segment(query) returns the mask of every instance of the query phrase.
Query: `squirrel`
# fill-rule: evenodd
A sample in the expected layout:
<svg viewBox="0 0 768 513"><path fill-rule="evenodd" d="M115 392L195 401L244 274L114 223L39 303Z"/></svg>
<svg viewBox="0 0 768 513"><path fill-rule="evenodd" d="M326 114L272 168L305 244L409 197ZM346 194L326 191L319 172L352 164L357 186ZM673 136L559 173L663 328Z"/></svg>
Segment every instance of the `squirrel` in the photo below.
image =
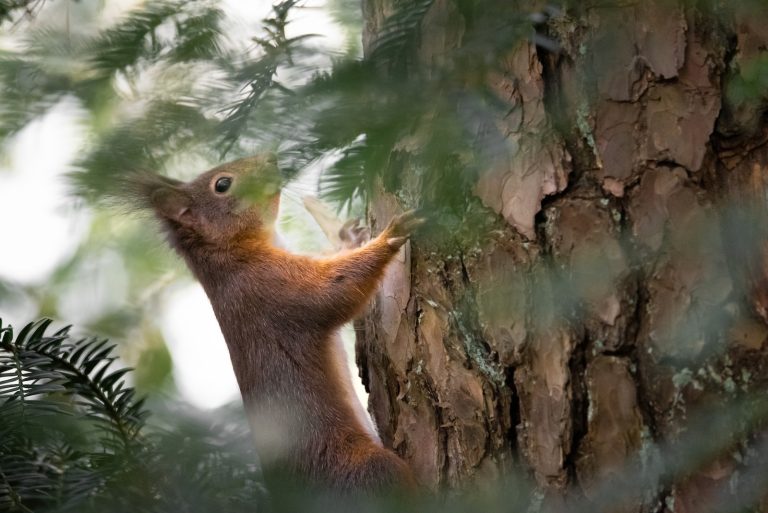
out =
<svg viewBox="0 0 768 513"><path fill-rule="evenodd" d="M376 289L386 267L415 228L424 221L411 210L393 218L380 235L361 246L325 259L294 255L272 244L280 198L276 155L268 154L245 158L215 167L187 183L153 174L134 176L130 182L136 196L159 220L173 249L182 257L207 294L227 344L262 468L279 468L302 480L340 492L378 492L394 488L415 489L415 479L407 464L393 452L383 447L367 413L353 391L337 329L359 315ZM260 197L248 205L237 190L260 189ZM355 233L360 233L357 224L347 226Z"/></svg>

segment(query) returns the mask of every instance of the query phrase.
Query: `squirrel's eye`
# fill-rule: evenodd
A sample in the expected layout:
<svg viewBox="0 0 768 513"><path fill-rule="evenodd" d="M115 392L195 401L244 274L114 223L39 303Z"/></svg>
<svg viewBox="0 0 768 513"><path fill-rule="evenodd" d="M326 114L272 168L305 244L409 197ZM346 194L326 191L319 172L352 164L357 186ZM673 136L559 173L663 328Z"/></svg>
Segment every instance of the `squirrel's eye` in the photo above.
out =
<svg viewBox="0 0 768 513"><path fill-rule="evenodd" d="M218 193L224 193L228 191L232 183L232 179L229 177L222 177L217 180L215 184L214 190Z"/></svg>

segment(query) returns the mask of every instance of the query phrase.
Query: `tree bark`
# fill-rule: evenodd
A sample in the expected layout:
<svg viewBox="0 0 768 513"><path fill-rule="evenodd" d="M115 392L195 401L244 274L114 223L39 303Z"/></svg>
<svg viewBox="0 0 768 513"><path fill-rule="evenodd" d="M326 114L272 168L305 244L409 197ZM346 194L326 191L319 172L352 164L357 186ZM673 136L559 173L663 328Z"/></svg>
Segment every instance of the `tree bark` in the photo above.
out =
<svg viewBox="0 0 768 513"><path fill-rule="evenodd" d="M745 500L768 512L759 459L768 460L759 424L728 423L702 452L681 453L692 465L675 473L669 457L679 445L711 427L718 412L733 420L739 400L754 406L768 383L768 252L763 228L768 187L768 126L764 118L765 94L747 100L732 91L746 80L753 63L768 56L768 7L755 3L724 7L705 2L653 1L583 4L554 14L536 29L559 47L537 46L530 37L510 46L483 78L483 85L509 108L491 122L504 134L506 152L481 172L469 194L482 203L495 227L475 246L449 252L414 239L398 264L392 266L358 336L358 361L370 398L369 407L385 442L408 460L423 483L431 487L481 486L511 473L530 477L546 509L570 497L596 504L613 488L622 492L610 511L660 511L698 513ZM458 0L433 0L421 23L413 66L425 70L461 48L477 20ZM369 219L375 230L404 207L396 198L419 198L424 184L408 178L401 195L381 185L369 205ZM365 46L369 52L387 16L395 10L392 0L364 0ZM536 9L536 2L518 2L521 17ZM631 476L650 479L640 486ZM669 474L653 471L660 464Z"/></svg>

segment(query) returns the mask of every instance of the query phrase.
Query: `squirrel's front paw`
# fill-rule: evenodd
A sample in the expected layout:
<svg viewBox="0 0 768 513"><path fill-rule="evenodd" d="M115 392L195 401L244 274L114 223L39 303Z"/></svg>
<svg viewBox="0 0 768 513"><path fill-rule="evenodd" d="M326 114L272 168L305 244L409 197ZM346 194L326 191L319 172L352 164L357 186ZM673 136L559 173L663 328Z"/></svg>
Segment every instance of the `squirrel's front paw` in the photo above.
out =
<svg viewBox="0 0 768 513"><path fill-rule="evenodd" d="M425 223L425 219L419 215L418 210L409 210L393 218L385 229L383 234L386 234L388 246L394 250L398 249L403 245L414 230Z"/></svg>
<svg viewBox="0 0 768 513"><path fill-rule="evenodd" d="M364 226L360 226L360 219L356 218L348 221L341 227L338 233L342 245L342 249L348 250L360 247L370 240L370 229Z"/></svg>

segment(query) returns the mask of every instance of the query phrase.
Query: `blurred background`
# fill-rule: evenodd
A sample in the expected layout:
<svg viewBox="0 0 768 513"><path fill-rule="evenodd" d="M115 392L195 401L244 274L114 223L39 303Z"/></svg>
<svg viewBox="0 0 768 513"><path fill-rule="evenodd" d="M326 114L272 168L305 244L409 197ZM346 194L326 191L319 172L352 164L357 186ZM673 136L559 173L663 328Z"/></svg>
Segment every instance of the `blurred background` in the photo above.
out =
<svg viewBox="0 0 768 513"><path fill-rule="evenodd" d="M768 5L762 0L537 1L453 0L333 0L314 2L0 0L0 138L0 345L0 506L16 511L250 511L265 498L221 335L202 291L163 240L150 217L131 212L119 183L128 172L150 171L186 180L223 161L275 150L284 181L278 232L290 250L323 255L335 250L317 219L363 218L375 233L402 209L421 208L429 220L390 267L372 306L346 335L364 390L383 442L407 461L426 490L446 491L447 498L365 505L371 511L599 511L688 513L768 511L768 222ZM342 505L288 491L271 495L277 511L343 511ZM304 206L309 196L327 205L311 215ZM100 341L106 336L116 345L111 354ZM72 323L72 336L55 330Z"/></svg>
<svg viewBox="0 0 768 513"><path fill-rule="evenodd" d="M99 141L99 130L145 115L153 101L207 87L210 70L179 62L176 70L162 69L161 63L145 63L109 82L110 98L106 105L84 105L81 98L63 91L43 99L38 113L29 113L4 142L0 179L0 229L8 243L0 261L0 314L4 323L19 327L31 319L50 316L58 325L73 324L80 333L97 333L120 341L120 358L124 364L141 369L132 376L137 390L179 397L200 409L215 408L240 399L227 350L205 294L178 259L168 250L151 217L81 199L70 175ZM119 25L131 12L141 8L142 1L31 2L29 15L16 14L14 23L6 23L0 43L4 52L24 51L29 43L54 46L64 34L69 41L92 36ZM217 50L243 59L260 57L262 49L252 38L264 35L263 21L272 13L272 2L227 2L178 7L181 16L209 16ZM361 53L351 27L344 17L323 2L309 2L292 11L284 36L288 38L314 33L307 46L313 53L312 65L317 72L329 67L334 56ZM332 253L333 247L302 203L303 196L317 196L321 162L305 169L283 195L279 221L280 239L294 252L319 255ZM186 181L219 163L214 147L173 152L157 171ZM74 55L44 55L36 62L48 72L76 75ZM161 19L156 33L170 40L175 36L173 22ZM116 159L109 163L118 167L107 170L116 176L131 169ZM240 153L270 148L246 141ZM222 107L211 114L223 118L228 110ZM24 106L5 105L7 110Z"/></svg>

